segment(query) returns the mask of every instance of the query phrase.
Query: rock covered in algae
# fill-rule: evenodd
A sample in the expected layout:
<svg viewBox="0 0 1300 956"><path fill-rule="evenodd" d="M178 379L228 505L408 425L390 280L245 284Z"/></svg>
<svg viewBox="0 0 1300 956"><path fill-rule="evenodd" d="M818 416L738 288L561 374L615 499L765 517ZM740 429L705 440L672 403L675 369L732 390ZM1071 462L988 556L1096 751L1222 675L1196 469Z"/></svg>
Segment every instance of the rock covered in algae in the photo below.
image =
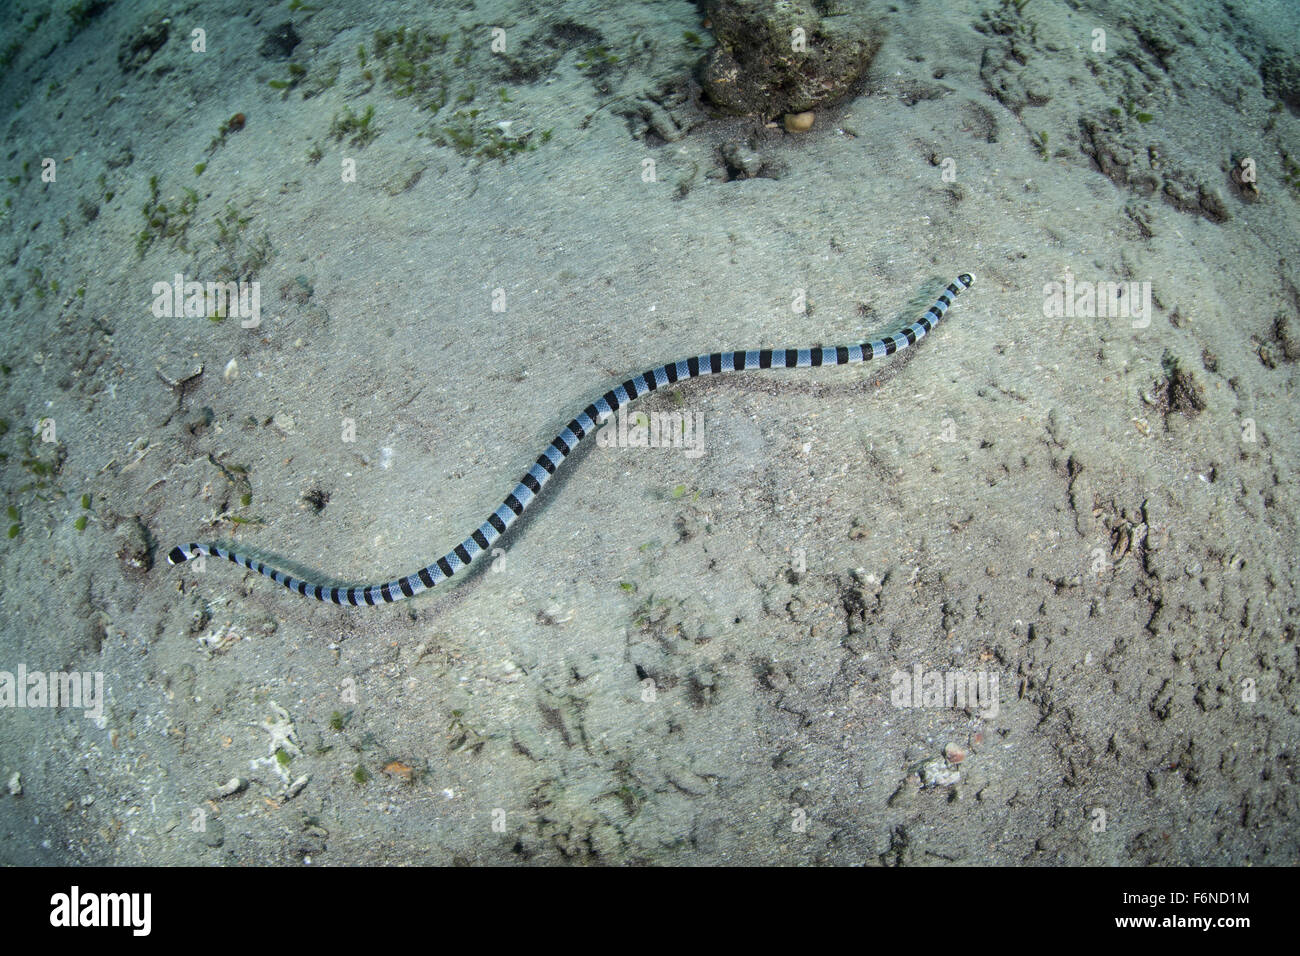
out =
<svg viewBox="0 0 1300 956"><path fill-rule="evenodd" d="M704 64L703 87L714 104L729 112L769 118L810 111L850 95L856 89L882 42L881 28L860 9L861 3L844 4L831 15L820 15L817 4L803 0L708 0L705 11L718 44Z"/></svg>

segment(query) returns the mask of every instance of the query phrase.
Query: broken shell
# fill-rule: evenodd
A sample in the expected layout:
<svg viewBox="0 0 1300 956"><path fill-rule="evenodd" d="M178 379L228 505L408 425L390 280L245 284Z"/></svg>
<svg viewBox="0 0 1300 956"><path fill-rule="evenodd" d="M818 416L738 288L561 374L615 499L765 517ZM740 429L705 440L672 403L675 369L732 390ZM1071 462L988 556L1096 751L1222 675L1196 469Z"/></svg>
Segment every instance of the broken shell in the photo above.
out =
<svg viewBox="0 0 1300 956"><path fill-rule="evenodd" d="M218 799L224 798L238 793L244 790L248 786L248 781L239 777L232 777L228 782L216 789L214 796Z"/></svg>

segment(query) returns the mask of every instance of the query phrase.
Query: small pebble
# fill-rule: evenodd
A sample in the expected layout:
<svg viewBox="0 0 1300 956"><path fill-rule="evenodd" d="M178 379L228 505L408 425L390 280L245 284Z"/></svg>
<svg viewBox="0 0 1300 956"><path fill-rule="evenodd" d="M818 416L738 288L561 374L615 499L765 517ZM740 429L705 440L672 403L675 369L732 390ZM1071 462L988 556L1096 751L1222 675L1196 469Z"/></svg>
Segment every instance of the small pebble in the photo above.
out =
<svg viewBox="0 0 1300 956"><path fill-rule="evenodd" d="M950 766L944 758L934 757L923 764L920 768L920 774L924 787L950 786L960 782L960 772L954 767Z"/></svg>
<svg viewBox="0 0 1300 956"><path fill-rule="evenodd" d="M784 118L784 126L787 132L796 133L806 132L812 129L815 119L815 114L811 111L807 111L799 113L786 114Z"/></svg>

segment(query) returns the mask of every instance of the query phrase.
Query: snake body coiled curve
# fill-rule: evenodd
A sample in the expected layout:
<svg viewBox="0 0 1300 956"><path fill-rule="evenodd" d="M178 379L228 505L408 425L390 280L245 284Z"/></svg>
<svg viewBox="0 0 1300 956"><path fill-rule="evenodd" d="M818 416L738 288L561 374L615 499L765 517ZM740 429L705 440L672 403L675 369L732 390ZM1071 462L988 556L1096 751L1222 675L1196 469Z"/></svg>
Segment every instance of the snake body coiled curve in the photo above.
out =
<svg viewBox="0 0 1300 956"><path fill-rule="evenodd" d="M193 543L173 548L168 555L169 564L178 565L203 555L223 558L263 575L300 595L339 605L361 606L395 602L428 590L471 564L476 557L489 550L527 508L581 440L592 432L619 408L660 387L705 375L773 368L801 368L864 362L882 356L889 356L916 343L936 326L956 296L974 283L973 275L964 272L948 285L933 306L918 319L898 331L859 345L794 349L769 349L712 353L662 365L626 380L584 408L552 441L501 504L472 534L441 558L411 574L383 584L346 587L325 586L298 579L251 557L210 544Z"/></svg>

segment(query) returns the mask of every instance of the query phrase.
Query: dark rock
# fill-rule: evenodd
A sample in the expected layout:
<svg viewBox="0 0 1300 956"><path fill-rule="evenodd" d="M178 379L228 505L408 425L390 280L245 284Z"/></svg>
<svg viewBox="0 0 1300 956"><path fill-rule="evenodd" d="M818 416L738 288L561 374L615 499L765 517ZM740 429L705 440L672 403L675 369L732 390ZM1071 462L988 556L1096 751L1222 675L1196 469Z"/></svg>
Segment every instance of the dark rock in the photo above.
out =
<svg viewBox="0 0 1300 956"><path fill-rule="evenodd" d="M1285 312L1277 312L1271 331L1273 339L1281 350L1283 358L1288 362L1295 362L1300 359L1300 329L1296 320Z"/></svg>
<svg viewBox="0 0 1300 956"><path fill-rule="evenodd" d="M1027 106L1038 107L1046 105L1052 96L1050 85L1040 71L1028 65L1028 58L1014 45L1007 49L987 48L981 58L980 75L989 93L1018 117Z"/></svg>
<svg viewBox="0 0 1300 956"><path fill-rule="evenodd" d="M1219 191L1213 187L1201 184L1198 189L1198 207L1201 213L1213 223L1222 223L1230 219L1230 214L1223 198Z"/></svg>
<svg viewBox="0 0 1300 956"><path fill-rule="evenodd" d="M1125 187L1142 197L1151 197L1158 191L1166 202L1181 212L1199 215L1214 223L1223 223L1231 217L1222 195L1214 187L1197 181L1186 171L1167 167L1159 158L1160 151L1150 147L1143 149L1137 145L1137 141L1117 127L1122 122L1117 119L1101 121L1085 116L1080 122L1082 152L1093 160L1098 170L1118 186Z"/></svg>
<svg viewBox="0 0 1300 956"><path fill-rule="evenodd" d="M149 571L153 564L153 549L148 530L139 516L135 516L123 523L116 532L116 553L125 571L129 574L136 574Z"/></svg>
<svg viewBox="0 0 1300 956"><path fill-rule="evenodd" d="M1192 373L1183 367L1179 360L1167 351L1162 360L1163 379L1158 379L1153 388L1153 393L1159 407L1167 413L1178 412L1190 418L1194 417L1207 407L1203 386L1198 383Z"/></svg>
<svg viewBox="0 0 1300 956"><path fill-rule="evenodd" d="M552 25L550 31L551 39L556 46L568 49L575 48L590 48L605 44L605 38L599 31L589 26L573 20L569 19Z"/></svg>
<svg viewBox="0 0 1300 956"><path fill-rule="evenodd" d="M278 59L288 58L299 43L300 39L291 22L285 22L268 33L260 47L259 51L264 58L273 59Z"/></svg>
<svg viewBox="0 0 1300 956"><path fill-rule="evenodd" d="M730 143L723 146L722 153L730 179L758 177L763 164L762 157L744 144Z"/></svg>
<svg viewBox="0 0 1300 956"><path fill-rule="evenodd" d="M1293 113L1300 114L1300 62L1294 56L1273 49L1265 58L1260 69L1261 77L1266 94L1273 98L1281 100Z"/></svg>
<svg viewBox="0 0 1300 956"><path fill-rule="evenodd" d="M860 11L822 18L815 3L804 0L708 0L705 9L718 45L709 55L703 69L703 88L713 103L725 111L767 118L813 110L849 96L855 91L883 40L880 28ZM797 50L792 39L800 30L806 46Z"/></svg>
<svg viewBox="0 0 1300 956"><path fill-rule="evenodd" d="M132 33L119 49L118 60L120 68L126 73L130 73L143 67L150 59L166 42L170 33L170 18L164 17L155 21L146 23Z"/></svg>

